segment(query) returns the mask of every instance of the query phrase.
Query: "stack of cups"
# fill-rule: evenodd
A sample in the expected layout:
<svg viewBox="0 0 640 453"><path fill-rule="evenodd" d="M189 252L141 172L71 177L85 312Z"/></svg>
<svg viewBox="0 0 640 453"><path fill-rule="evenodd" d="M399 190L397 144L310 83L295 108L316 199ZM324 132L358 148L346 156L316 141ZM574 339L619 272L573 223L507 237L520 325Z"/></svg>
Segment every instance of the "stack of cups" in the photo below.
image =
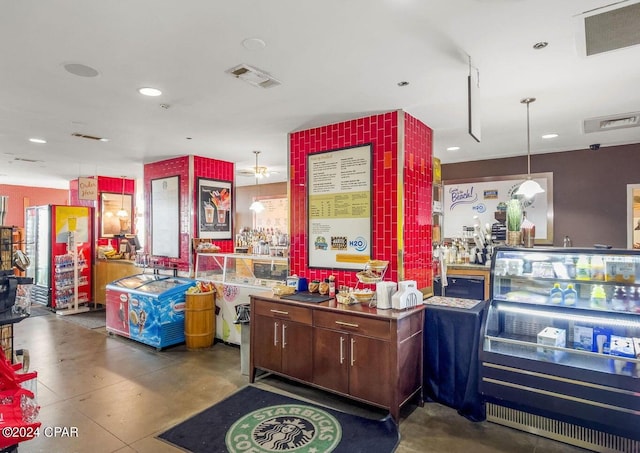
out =
<svg viewBox="0 0 640 453"><path fill-rule="evenodd" d="M397 285L395 282L383 281L376 284L376 305L378 309L392 309L392 296L397 290Z"/></svg>

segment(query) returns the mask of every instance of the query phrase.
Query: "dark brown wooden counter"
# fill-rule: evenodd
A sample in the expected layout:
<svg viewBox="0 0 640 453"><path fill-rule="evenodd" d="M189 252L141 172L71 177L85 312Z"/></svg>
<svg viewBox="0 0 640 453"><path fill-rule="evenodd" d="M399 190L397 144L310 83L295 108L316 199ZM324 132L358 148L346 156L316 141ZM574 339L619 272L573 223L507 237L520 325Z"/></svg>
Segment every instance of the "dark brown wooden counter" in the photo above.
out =
<svg viewBox="0 0 640 453"><path fill-rule="evenodd" d="M269 293L251 295L250 381L254 382L257 368L264 370L363 402L389 410L393 418L398 421L400 407L418 394L422 405L424 306L403 310L379 310L366 304L341 305L334 300L319 303L299 302L282 299Z"/></svg>

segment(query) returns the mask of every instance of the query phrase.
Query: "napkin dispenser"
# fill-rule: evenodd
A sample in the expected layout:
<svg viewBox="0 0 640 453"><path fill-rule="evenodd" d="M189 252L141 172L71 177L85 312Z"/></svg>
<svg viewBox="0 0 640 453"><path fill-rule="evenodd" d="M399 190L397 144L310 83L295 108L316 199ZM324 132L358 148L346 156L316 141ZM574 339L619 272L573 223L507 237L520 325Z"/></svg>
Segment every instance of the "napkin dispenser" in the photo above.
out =
<svg viewBox="0 0 640 453"><path fill-rule="evenodd" d="M418 290L416 281L410 280L398 282L398 291L392 295L392 309L402 309L411 308L422 304L423 294Z"/></svg>

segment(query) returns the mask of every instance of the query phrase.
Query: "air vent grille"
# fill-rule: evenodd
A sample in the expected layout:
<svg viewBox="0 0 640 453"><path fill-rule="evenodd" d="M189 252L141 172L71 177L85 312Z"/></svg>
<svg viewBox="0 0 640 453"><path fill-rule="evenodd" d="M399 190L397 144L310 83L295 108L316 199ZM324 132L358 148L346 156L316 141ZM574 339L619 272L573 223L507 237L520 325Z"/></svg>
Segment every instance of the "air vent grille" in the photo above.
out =
<svg viewBox="0 0 640 453"><path fill-rule="evenodd" d="M584 120L584 133L600 132L625 128L631 128L640 126L640 112L636 112L630 113L606 117L593 118Z"/></svg>
<svg viewBox="0 0 640 453"><path fill-rule="evenodd" d="M265 88L273 87L281 84L280 82L264 71L258 69L245 64L242 64L225 71L234 77L244 81L254 86Z"/></svg>
<svg viewBox="0 0 640 453"><path fill-rule="evenodd" d="M71 133L72 136L82 138L99 141L107 141L107 140L101 137L94 136L80 133Z"/></svg>
<svg viewBox="0 0 640 453"><path fill-rule="evenodd" d="M585 35L586 55L588 56L623 48L635 45L640 44L640 2L630 5L589 16L584 18Z"/></svg>

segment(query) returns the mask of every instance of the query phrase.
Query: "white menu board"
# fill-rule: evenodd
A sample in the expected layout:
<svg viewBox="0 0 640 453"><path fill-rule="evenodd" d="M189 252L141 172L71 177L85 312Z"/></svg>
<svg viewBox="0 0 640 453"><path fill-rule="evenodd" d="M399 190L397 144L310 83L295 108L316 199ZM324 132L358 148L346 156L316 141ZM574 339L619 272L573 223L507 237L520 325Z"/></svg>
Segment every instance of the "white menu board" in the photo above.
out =
<svg viewBox="0 0 640 453"><path fill-rule="evenodd" d="M372 144L312 154L307 157L308 179L307 187L308 195L308 226L309 268L320 268L362 269L371 256L372 216Z"/></svg>

